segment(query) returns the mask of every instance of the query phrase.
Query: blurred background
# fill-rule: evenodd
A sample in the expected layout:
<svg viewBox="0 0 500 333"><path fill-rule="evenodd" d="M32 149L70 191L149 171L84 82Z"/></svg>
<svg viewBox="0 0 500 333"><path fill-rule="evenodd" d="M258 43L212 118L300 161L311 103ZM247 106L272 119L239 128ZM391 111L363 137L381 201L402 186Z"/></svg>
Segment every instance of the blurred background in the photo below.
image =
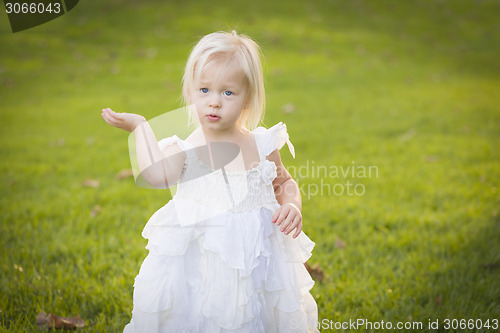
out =
<svg viewBox="0 0 500 333"><path fill-rule="evenodd" d="M0 15L0 165L1 214L0 239L0 332L36 331L36 315L43 310L63 316L78 314L86 321L84 332L120 332L131 317L133 281L147 252L140 233L148 218L170 198L166 191L138 188L131 177L126 133L105 124L100 115L102 108L139 113L150 119L180 107L182 71L192 46L205 34L221 30L248 34L262 46L268 109L262 126L285 122L296 151L295 160L283 149L281 158L299 183L303 199L304 230L317 245L308 264L316 267L313 294L319 306L319 320L346 321L364 318L373 321L433 321L447 318L491 320L500 314L500 228L499 224L500 134L500 3L495 0L468 0L234 1L220 4L204 1L109 1L82 1L64 16L31 29L12 34L3 6Z"/></svg>

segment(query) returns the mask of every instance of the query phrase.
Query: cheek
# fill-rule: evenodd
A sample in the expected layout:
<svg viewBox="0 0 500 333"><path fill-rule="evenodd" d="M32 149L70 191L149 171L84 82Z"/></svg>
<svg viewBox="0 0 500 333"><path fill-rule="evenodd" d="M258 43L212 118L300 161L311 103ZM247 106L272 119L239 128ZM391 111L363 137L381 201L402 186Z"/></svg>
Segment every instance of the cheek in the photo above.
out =
<svg viewBox="0 0 500 333"><path fill-rule="evenodd" d="M242 110L244 110L248 108L248 100L242 99L241 102L241 106Z"/></svg>
<svg viewBox="0 0 500 333"><path fill-rule="evenodd" d="M191 98L191 102L192 104L201 105L203 102L203 97L198 94L194 93Z"/></svg>
<svg viewBox="0 0 500 333"><path fill-rule="evenodd" d="M186 95L187 99L191 102L189 103L195 103L195 102L198 97L196 93L197 92L192 90L187 92L187 97Z"/></svg>
<svg viewBox="0 0 500 333"><path fill-rule="evenodd" d="M227 102L226 102L229 107L229 104L231 108L235 110L242 109L243 104L242 103L240 99L239 98L237 99L227 100Z"/></svg>

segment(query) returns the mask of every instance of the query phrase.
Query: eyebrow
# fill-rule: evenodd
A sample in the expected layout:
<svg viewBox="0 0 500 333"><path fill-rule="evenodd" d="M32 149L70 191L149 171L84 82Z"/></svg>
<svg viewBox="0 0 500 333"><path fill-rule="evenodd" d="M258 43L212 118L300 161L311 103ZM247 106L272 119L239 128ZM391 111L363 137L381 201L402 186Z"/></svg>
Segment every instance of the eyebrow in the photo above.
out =
<svg viewBox="0 0 500 333"><path fill-rule="evenodd" d="M225 83L221 85L227 89L237 89L238 85L237 83L229 81L229 83ZM213 82L211 82L200 80L199 85L201 86L208 85Z"/></svg>

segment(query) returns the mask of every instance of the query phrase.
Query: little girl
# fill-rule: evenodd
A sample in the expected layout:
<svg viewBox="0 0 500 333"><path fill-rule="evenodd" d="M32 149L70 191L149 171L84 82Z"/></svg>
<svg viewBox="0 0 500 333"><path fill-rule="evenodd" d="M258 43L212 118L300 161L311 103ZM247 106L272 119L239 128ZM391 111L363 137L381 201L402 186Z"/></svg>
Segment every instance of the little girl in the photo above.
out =
<svg viewBox="0 0 500 333"><path fill-rule="evenodd" d="M268 129L257 127L263 115L265 97L259 48L254 41L233 31L212 33L202 38L194 48L187 62L183 82L183 96L197 127L185 140L173 136L157 141L151 128L141 115L126 113L117 113L108 108L101 112L107 124L135 133L137 158L142 177L153 186L165 188L177 183L177 191L173 198L149 219L141 235L148 240L148 253L135 280L132 317L124 332L190 332L267 332L317 332L317 306L309 291L314 283L303 264L311 255L314 244L302 231L301 200L298 186L282 164L279 149L286 143L294 157L294 149L288 138L286 126L281 122Z"/></svg>

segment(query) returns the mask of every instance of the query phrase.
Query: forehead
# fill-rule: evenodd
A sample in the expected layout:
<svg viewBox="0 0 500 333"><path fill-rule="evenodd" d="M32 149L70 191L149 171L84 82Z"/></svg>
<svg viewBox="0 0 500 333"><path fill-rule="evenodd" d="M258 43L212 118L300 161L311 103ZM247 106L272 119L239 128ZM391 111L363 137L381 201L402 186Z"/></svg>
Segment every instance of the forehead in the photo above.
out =
<svg viewBox="0 0 500 333"><path fill-rule="evenodd" d="M247 82L247 80L243 70L237 65L235 61L231 62L217 61L211 61L204 66L200 74L200 83L209 83L227 85L245 85Z"/></svg>

